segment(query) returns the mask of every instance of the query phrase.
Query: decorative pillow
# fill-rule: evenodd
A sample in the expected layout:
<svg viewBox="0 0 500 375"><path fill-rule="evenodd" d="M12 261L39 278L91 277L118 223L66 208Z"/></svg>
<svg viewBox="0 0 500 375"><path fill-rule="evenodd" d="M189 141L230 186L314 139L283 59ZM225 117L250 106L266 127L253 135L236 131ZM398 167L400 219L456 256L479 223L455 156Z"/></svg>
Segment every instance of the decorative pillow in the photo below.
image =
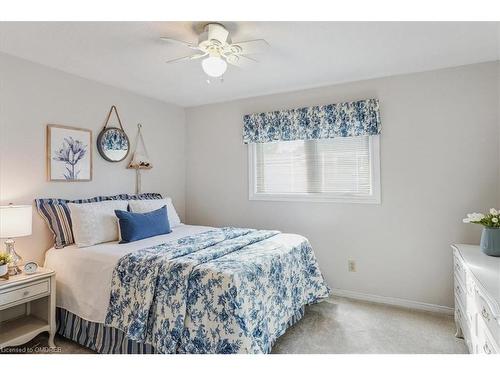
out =
<svg viewBox="0 0 500 375"><path fill-rule="evenodd" d="M36 199L35 201L38 212L46 222L54 237L54 247L58 249L73 244L74 240L72 229L72 225L68 203L86 203L113 200L121 200L162 199L161 194L155 193L144 193L134 195L122 194L111 196L100 196L87 199L69 200L48 198L50 199Z"/></svg>
<svg viewBox="0 0 500 375"><path fill-rule="evenodd" d="M105 242L118 241L118 233L117 220L115 216L115 210L126 210L128 205L127 201L101 201L103 202L81 203L69 203L68 205L70 212L72 223L73 234L75 242L78 247L86 247Z"/></svg>
<svg viewBox="0 0 500 375"><path fill-rule="evenodd" d="M173 205L171 198L169 197L162 199L149 199L130 201L129 204L129 211L136 213L144 213L159 209L163 206L166 206L168 218L169 223L171 228L178 226L181 222L179 217Z"/></svg>
<svg viewBox="0 0 500 375"><path fill-rule="evenodd" d="M127 243L163 234L167 234L171 232L171 230L168 219L166 206L165 205L159 209L150 212L142 213L136 213L125 211L115 210L115 213L118 218L121 237L120 243Z"/></svg>

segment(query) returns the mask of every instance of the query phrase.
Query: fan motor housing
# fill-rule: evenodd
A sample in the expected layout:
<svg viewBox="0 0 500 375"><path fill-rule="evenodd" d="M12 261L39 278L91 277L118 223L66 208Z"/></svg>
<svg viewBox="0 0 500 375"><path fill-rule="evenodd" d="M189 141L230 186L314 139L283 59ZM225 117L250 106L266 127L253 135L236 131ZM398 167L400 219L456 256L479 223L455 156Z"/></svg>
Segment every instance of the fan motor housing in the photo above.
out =
<svg viewBox="0 0 500 375"><path fill-rule="evenodd" d="M220 23L207 23L204 28L204 32L200 34L198 40L200 45L205 42L216 41L222 45L231 43L228 30Z"/></svg>

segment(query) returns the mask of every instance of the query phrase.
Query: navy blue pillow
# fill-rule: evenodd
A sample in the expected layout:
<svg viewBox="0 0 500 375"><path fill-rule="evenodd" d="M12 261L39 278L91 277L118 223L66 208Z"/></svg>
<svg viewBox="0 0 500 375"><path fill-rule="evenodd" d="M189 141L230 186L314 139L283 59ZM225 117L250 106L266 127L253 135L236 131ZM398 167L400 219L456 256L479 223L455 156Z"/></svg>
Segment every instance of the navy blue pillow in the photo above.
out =
<svg viewBox="0 0 500 375"><path fill-rule="evenodd" d="M163 234L167 234L171 232L170 225L168 219L166 205L161 208L147 213L135 213L119 210L115 210L115 213L119 220L121 239L120 243L127 243Z"/></svg>

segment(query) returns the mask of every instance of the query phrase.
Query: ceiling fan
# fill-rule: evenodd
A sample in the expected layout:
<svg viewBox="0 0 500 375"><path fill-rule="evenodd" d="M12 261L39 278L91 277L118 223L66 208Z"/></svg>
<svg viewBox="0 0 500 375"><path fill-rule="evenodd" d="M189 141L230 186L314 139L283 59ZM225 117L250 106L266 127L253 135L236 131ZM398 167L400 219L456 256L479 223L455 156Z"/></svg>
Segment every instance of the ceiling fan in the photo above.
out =
<svg viewBox="0 0 500 375"><path fill-rule="evenodd" d="M198 53L170 60L166 63L172 63L198 59L202 59L201 64L204 71L209 77L221 77L226 72L228 64L240 67L244 67L249 63L258 62L253 58L246 55L264 52L270 45L263 39L250 40L232 43L229 32L221 23L208 23L204 28L204 32L199 35L198 44L183 41L167 37L160 37L161 40L177 43L198 51Z"/></svg>

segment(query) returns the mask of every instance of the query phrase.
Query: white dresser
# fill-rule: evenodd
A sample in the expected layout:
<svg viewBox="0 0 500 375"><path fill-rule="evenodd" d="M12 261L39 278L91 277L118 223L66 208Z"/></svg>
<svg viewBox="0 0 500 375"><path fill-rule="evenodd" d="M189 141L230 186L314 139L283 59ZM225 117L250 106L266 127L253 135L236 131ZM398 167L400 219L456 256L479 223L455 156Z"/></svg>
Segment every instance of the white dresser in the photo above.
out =
<svg viewBox="0 0 500 375"><path fill-rule="evenodd" d="M464 339L470 353L500 354L500 258L491 257L483 254L478 246L457 244L452 246L454 254L454 282L455 304L455 320L457 328L456 336Z"/></svg>

